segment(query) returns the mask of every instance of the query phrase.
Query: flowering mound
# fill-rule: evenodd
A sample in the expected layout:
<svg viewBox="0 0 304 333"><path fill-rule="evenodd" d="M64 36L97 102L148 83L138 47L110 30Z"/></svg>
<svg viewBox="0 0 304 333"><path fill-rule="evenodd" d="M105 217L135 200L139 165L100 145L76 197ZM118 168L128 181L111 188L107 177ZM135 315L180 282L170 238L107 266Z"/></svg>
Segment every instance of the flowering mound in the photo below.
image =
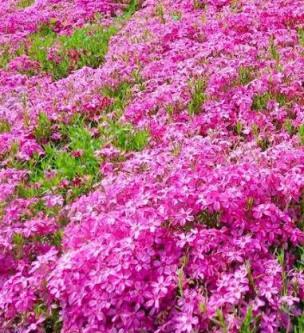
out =
<svg viewBox="0 0 304 333"><path fill-rule="evenodd" d="M0 324L3 332L132 333L235 332L304 332L303 302L304 298L304 197L304 3L300 1L207 0L199 1L148 0L139 5L102 1L30 1L9 1L0 8L6 17L0 37L4 56L0 60L0 155L1 159L0 190ZM57 6L61 7L63 20L59 24ZM25 15L30 24L19 25Z"/></svg>

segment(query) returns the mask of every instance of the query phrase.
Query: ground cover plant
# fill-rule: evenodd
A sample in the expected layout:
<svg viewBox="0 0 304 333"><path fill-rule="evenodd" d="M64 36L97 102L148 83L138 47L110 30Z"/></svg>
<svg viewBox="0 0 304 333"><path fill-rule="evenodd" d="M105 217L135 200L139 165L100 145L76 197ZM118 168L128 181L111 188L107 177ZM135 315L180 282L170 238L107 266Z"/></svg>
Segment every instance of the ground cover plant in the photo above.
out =
<svg viewBox="0 0 304 333"><path fill-rule="evenodd" d="M273 332L304 332L304 2L299 0L150 0L143 1L74 0L7 0L0 3L0 332L132 333Z"/></svg>

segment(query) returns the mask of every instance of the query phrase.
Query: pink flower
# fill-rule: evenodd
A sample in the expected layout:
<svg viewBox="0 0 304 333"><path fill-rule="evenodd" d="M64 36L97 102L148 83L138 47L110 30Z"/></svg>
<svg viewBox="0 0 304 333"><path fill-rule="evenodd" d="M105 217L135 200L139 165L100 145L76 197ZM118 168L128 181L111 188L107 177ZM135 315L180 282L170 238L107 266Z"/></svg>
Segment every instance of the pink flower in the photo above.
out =
<svg viewBox="0 0 304 333"><path fill-rule="evenodd" d="M182 313L177 319L176 328L176 332L180 332L180 333L185 332L189 333L194 331L193 330L196 328L199 321L198 322L198 317L192 315L194 314L190 313Z"/></svg>
<svg viewBox="0 0 304 333"><path fill-rule="evenodd" d="M71 155L74 157L79 158L83 156L84 152L83 150L79 149L78 150L72 151Z"/></svg>

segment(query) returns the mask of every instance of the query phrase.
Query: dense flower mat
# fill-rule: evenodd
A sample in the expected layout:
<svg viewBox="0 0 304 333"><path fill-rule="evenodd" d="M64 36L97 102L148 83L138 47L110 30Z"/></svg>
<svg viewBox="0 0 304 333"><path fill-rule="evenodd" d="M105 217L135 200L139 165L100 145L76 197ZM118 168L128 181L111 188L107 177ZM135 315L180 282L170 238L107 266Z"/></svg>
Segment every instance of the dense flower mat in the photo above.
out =
<svg viewBox="0 0 304 333"><path fill-rule="evenodd" d="M269 332L304 332L303 300L304 296L304 148L304 2L300 0L148 0L140 4L102 0L9 0L0 3L0 217L0 332L130 333Z"/></svg>

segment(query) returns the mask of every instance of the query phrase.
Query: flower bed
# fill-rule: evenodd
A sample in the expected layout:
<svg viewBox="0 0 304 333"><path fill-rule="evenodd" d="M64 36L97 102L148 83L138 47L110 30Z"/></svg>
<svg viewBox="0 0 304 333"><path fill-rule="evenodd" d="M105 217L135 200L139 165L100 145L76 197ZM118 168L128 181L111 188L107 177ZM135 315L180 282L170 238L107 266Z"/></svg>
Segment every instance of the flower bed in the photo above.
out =
<svg viewBox="0 0 304 333"><path fill-rule="evenodd" d="M167 332L302 332L304 328L303 304L304 292L303 256L304 116L304 4L300 1L280 1L222 0L196 1L150 0L137 5L92 1L57 1L55 6L62 6L63 25L59 27L49 2L37 1L23 9L15 1L3 5L2 11L11 25L9 33L4 29L0 38L9 47L18 41L18 47L9 48L0 73L0 150L1 160L0 183L0 259L0 324L3 332ZM25 15L34 26L22 29L18 20Z"/></svg>

